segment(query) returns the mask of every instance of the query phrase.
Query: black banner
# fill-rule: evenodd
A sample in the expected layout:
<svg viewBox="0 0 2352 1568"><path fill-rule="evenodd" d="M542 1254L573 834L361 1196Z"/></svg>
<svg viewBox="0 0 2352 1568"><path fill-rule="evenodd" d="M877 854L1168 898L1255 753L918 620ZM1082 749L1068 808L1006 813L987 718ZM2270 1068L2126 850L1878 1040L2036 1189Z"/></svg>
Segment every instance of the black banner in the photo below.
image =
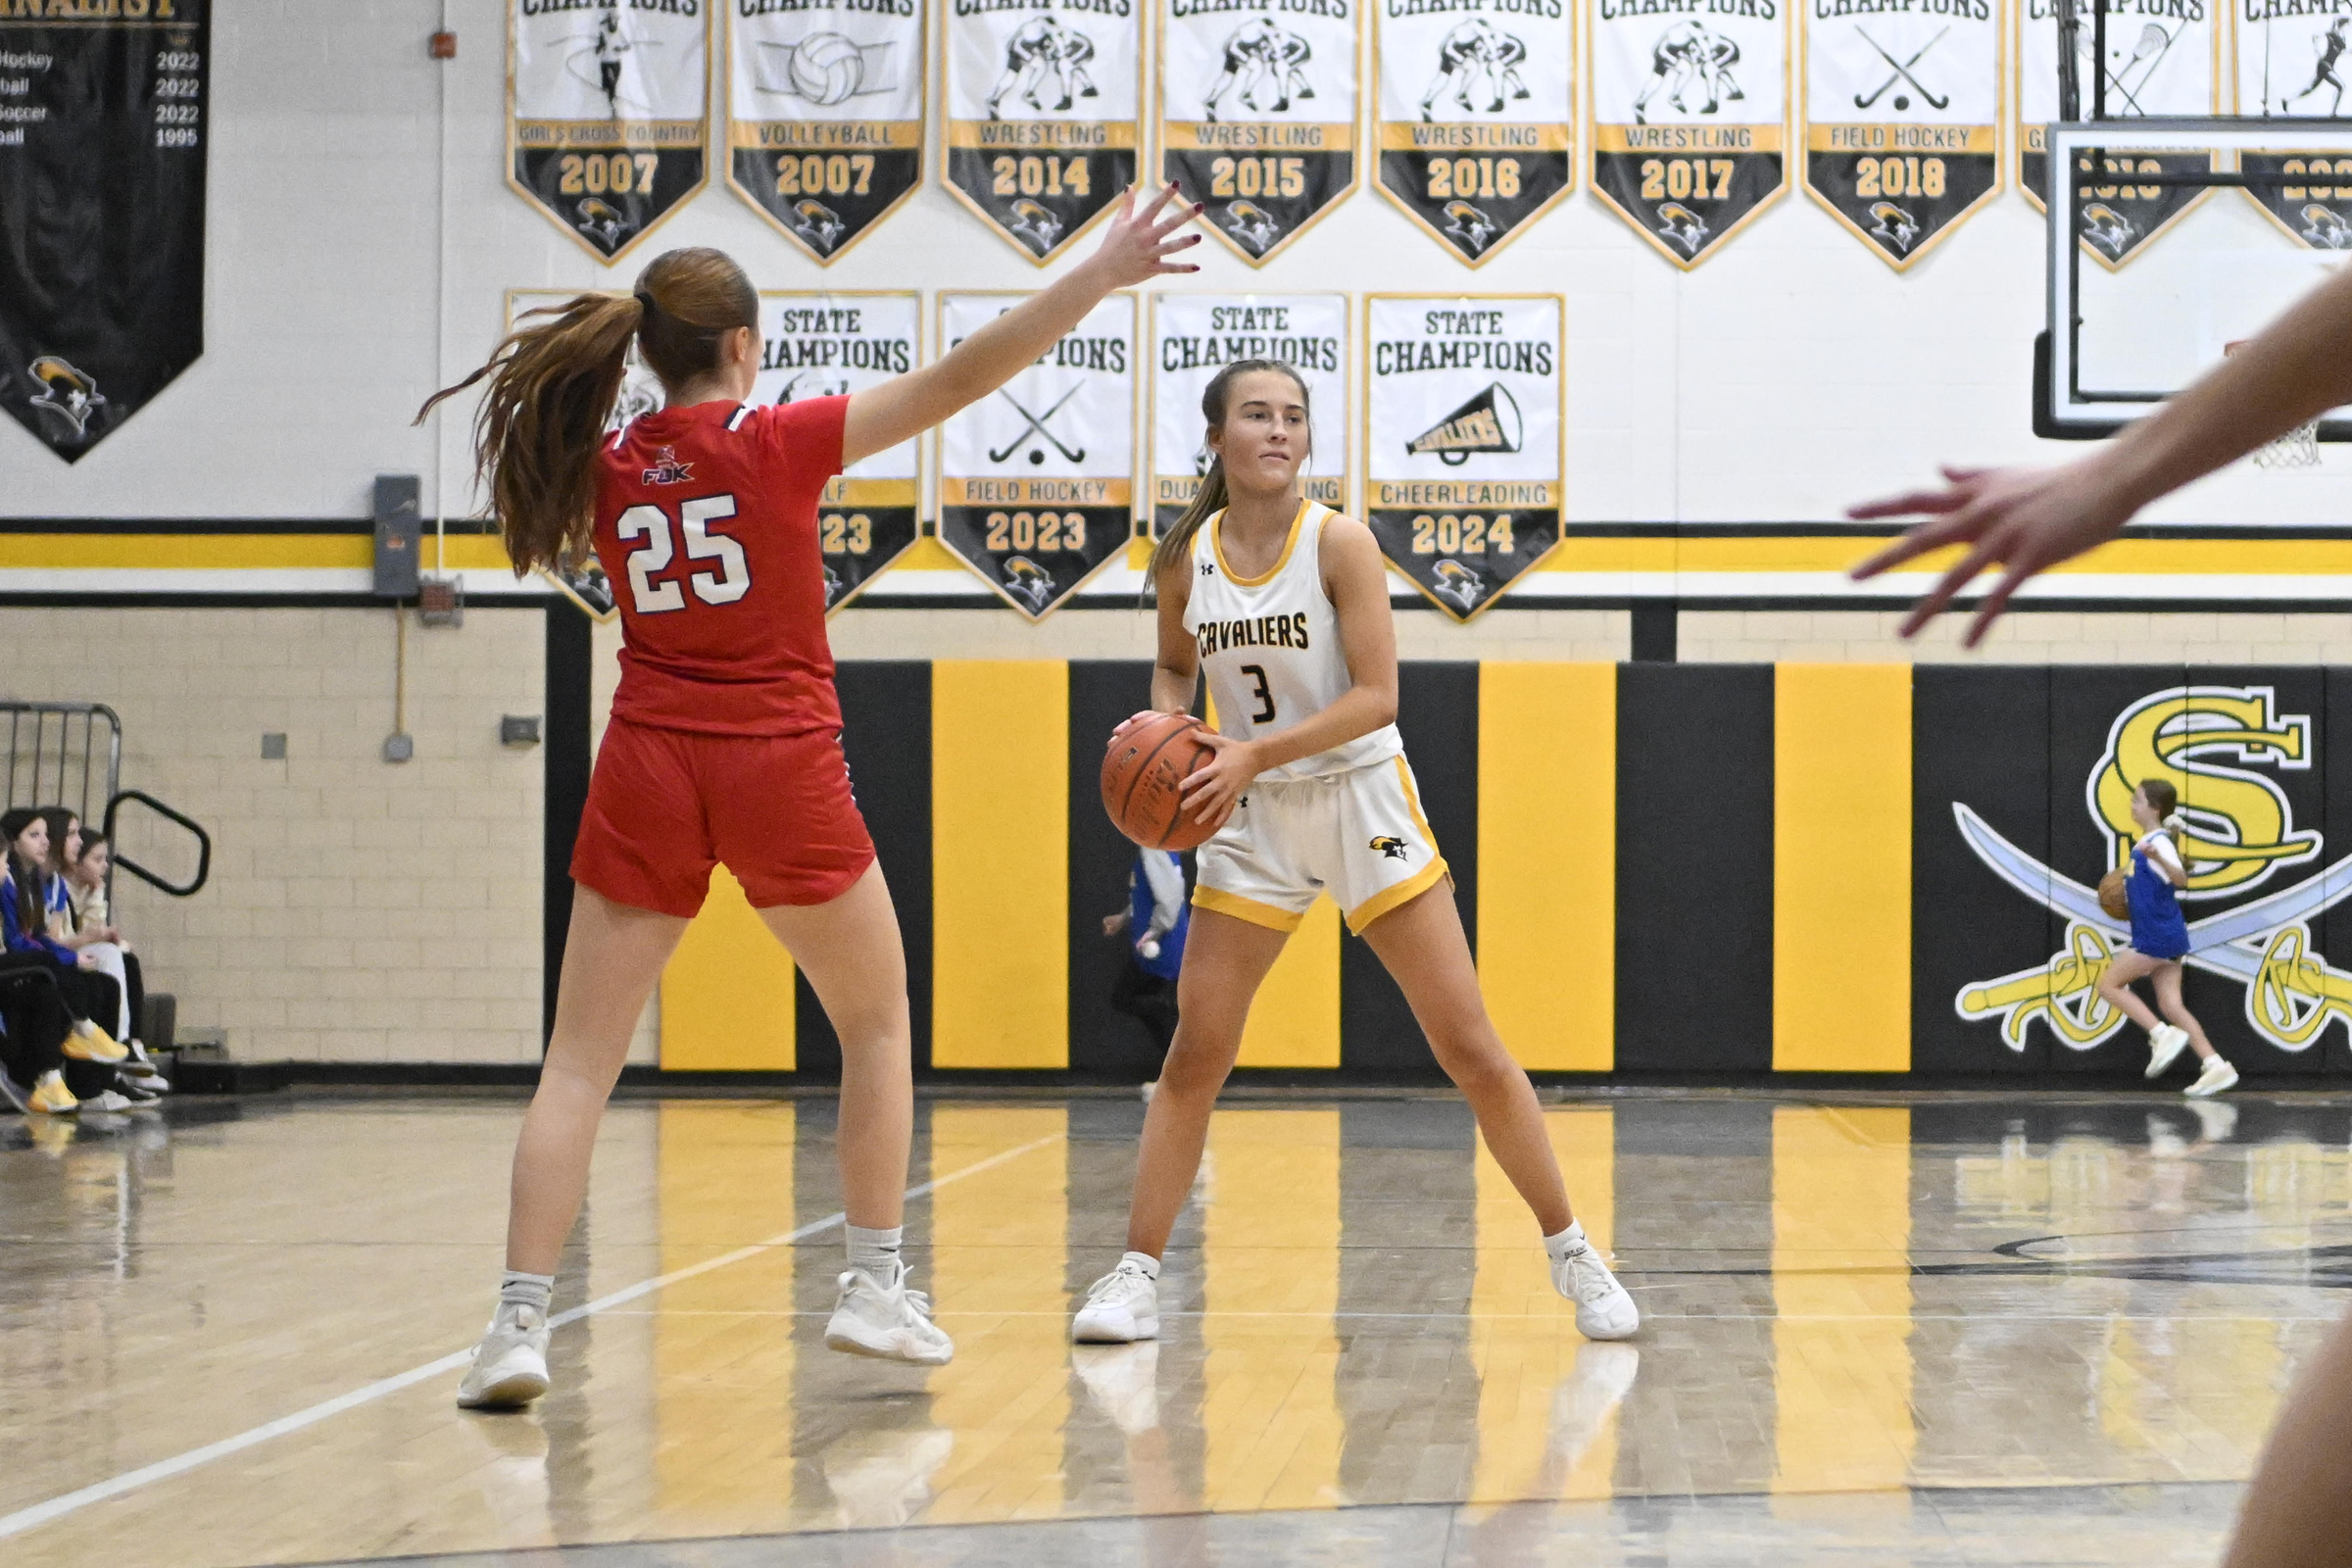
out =
<svg viewBox="0 0 2352 1568"><path fill-rule="evenodd" d="M2111 270L2117 268L2211 193L2209 186L2129 183L2132 173L2173 175L2209 172L2213 167L2212 153L2109 152L2102 156L2103 169L2094 171L2090 156L2078 156L2076 195L2080 216L2083 250ZM2046 151L2038 160L2046 179Z"/></svg>
<svg viewBox="0 0 2352 1568"><path fill-rule="evenodd" d="M1998 191L2001 177L1994 127L1923 127L1904 125L1815 125L1808 128L1807 182L1810 189L1848 228L1871 244L1898 270L1907 268L1976 208Z"/></svg>
<svg viewBox="0 0 2352 1568"><path fill-rule="evenodd" d="M2320 183L2247 185L2246 193L2271 219L2301 243L2316 250L2352 250L2352 158L2290 152L2244 151L2239 154L2239 168L2244 174L2270 176L2310 174Z"/></svg>
<svg viewBox="0 0 2352 1568"><path fill-rule="evenodd" d="M209 0L122 0L113 15L22 21L0 4L0 407L69 464L77 461L174 378L202 353L207 122L209 100Z"/></svg>

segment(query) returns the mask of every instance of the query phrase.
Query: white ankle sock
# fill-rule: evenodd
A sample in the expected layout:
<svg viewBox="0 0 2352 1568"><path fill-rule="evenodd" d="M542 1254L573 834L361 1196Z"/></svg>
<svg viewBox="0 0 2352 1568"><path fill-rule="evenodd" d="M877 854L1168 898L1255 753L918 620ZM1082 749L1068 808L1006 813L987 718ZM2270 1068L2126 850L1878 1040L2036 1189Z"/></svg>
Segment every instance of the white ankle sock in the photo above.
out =
<svg viewBox="0 0 2352 1568"><path fill-rule="evenodd" d="M1557 1262L1572 1252L1586 1249L1590 1245L1580 1221L1572 1221L1569 1226L1556 1234L1544 1236L1544 1241L1547 1253L1553 1261Z"/></svg>
<svg viewBox="0 0 2352 1568"><path fill-rule="evenodd" d="M848 1263L852 1268L862 1270L886 1285L892 1282L904 1266L901 1254L904 1227L866 1228L845 1224Z"/></svg>
<svg viewBox="0 0 2352 1568"><path fill-rule="evenodd" d="M1160 1274L1160 1261L1156 1258L1145 1253L1130 1250L1123 1253L1122 1264L1133 1263L1142 1269L1148 1276L1156 1281Z"/></svg>
<svg viewBox="0 0 2352 1568"><path fill-rule="evenodd" d="M545 1315L550 1306L554 1277L509 1270L504 1273L499 1298L501 1305L529 1305Z"/></svg>

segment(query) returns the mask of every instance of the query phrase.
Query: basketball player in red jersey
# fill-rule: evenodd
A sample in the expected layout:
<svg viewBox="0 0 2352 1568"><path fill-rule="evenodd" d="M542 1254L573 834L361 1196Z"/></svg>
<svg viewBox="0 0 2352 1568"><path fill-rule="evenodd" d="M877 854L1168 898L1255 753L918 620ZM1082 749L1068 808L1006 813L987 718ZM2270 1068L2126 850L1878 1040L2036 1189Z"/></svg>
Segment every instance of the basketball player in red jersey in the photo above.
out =
<svg viewBox="0 0 2352 1568"><path fill-rule="evenodd" d="M668 252L647 266L630 297L582 295L509 337L485 367L424 407L488 377L475 431L476 460L517 573L597 556L615 590L623 625L622 672L570 866L576 887L551 1041L514 1155L505 1274L495 1314L458 1395L465 1407L514 1406L544 1395L552 1279L584 1193L595 1133L646 1000L722 859L808 978L840 1037L843 1061L838 1139L850 1255L825 1342L838 1350L935 1365L954 1350L907 1281L898 1247L913 1117L905 958L891 899L850 789L826 630L816 510L825 483L848 465L905 442L991 392L1051 349L1112 290L1196 267L1168 260L1200 237L1176 234L1200 209L1172 205L1173 185L1138 208L1130 192L1093 258L924 368L863 392L764 408L748 404L762 349L756 290L730 258L708 248ZM606 434L632 340L664 388L666 407Z"/></svg>

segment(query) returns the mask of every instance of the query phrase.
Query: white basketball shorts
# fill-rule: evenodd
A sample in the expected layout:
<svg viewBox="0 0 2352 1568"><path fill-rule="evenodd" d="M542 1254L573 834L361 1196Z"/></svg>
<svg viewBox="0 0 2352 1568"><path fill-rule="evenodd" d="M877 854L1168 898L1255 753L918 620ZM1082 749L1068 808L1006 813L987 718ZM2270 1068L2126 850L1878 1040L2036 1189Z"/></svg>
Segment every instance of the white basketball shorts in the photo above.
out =
<svg viewBox="0 0 2352 1568"><path fill-rule="evenodd" d="M1448 872L1420 807L1413 775L1400 756L1320 779L1253 782L1224 827L1199 850L1195 906L1286 933L1297 928L1320 892L1330 893L1352 931L1360 934L1371 922L1435 885Z"/></svg>

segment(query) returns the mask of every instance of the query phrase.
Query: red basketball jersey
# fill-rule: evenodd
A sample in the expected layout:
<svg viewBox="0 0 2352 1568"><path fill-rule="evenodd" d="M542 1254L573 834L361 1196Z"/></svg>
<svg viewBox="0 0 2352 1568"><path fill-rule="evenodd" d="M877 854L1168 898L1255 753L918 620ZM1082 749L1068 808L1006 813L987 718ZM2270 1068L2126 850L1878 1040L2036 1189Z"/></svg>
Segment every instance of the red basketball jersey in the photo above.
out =
<svg viewBox="0 0 2352 1568"><path fill-rule="evenodd" d="M668 409L632 420L601 446L594 542L622 616L624 639L614 715L649 725L717 734L787 735L841 727L828 641L817 512L825 484L841 471L847 396L774 406L715 402Z"/></svg>

